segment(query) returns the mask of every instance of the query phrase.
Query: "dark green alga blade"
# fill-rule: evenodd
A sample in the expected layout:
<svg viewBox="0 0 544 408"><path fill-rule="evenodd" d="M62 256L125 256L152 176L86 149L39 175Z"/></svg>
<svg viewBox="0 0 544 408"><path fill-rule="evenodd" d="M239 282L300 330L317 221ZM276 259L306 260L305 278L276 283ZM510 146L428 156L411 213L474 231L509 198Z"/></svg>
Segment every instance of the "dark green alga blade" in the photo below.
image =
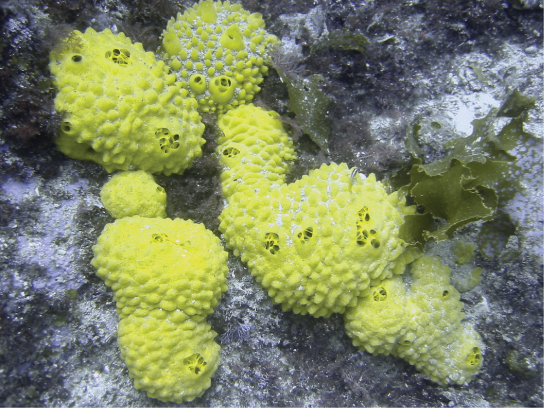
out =
<svg viewBox="0 0 544 408"><path fill-rule="evenodd" d="M496 194L494 201L492 197L494 193L492 189L482 187L478 189L464 187L474 180L469 169L457 160L453 160L450 169L441 175L435 176L423 175L410 192L412 196L419 205L423 205L433 216L445 219L448 223L436 231L426 233L427 236L442 240L449 238L455 230L471 222L478 220L488 220L493 217L496 206Z"/></svg>
<svg viewBox="0 0 544 408"><path fill-rule="evenodd" d="M313 75L308 78L298 78L292 79L280 74L284 82L287 86L289 94L289 109L296 114L296 120L304 133L308 135L321 149L328 153L328 141L331 123L328 117L328 111L330 100L319 88L319 84L322 80L321 75Z"/></svg>

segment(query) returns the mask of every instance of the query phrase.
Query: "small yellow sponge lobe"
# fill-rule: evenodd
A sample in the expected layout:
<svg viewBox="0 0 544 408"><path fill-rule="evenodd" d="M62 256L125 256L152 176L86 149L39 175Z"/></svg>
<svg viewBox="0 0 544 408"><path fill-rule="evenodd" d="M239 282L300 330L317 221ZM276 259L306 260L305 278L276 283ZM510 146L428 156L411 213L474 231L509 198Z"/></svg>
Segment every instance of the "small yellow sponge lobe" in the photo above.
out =
<svg viewBox="0 0 544 408"><path fill-rule="evenodd" d="M220 163L223 169L221 176L223 196L228 199L236 192L241 193L252 189L254 185L264 182L269 183L282 184L289 169L289 162L296 159L296 154L292 141L284 130L282 123L279 119L277 113L258 108L251 104L247 104L219 117L218 125L222 133L218 140L218 152Z"/></svg>
<svg viewBox="0 0 544 408"><path fill-rule="evenodd" d="M60 150L72 158L94 161L104 166L108 172L119 170L143 170L153 173L182 173L202 152L204 126L196 109L197 104L179 84L162 61L156 61L153 53L145 52L140 43L133 43L121 33L116 35L107 29L99 33L90 28L83 33L76 31L72 32L65 41L50 54L50 67L58 93L55 99L55 108L64 117L60 127L60 133L56 141Z"/></svg>
<svg viewBox="0 0 544 408"><path fill-rule="evenodd" d="M396 276L381 282L378 286L372 287L369 294L361 298L356 306L347 309L344 315L346 330L353 340L353 344L373 354L390 354L398 345L398 339L406 333L408 314L405 284L400 276Z"/></svg>
<svg viewBox="0 0 544 408"><path fill-rule="evenodd" d="M120 218L138 215L151 218L155 217L166 218L166 193L163 187L159 186L154 180L153 176L144 171L137 171L135 172L122 172L115 175L105 184L101 191L101 199L104 206L110 215L115 218Z"/></svg>
<svg viewBox="0 0 544 408"><path fill-rule="evenodd" d="M220 360L220 347L214 340L216 334L205 322L186 329L183 324L171 322L168 318L158 318L148 315L143 317L133 316L121 320L118 329L118 341L122 356L129 368L130 375L134 380L135 388L146 390L149 396L164 401L172 401L178 403L192 400L196 397L202 395L211 384L211 379L217 370Z"/></svg>
<svg viewBox="0 0 544 408"><path fill-rule="evenodd" d="M238 4L232 4L228 1L219 1L203 0L170 20L162 38L162 57L176 74L183 88L198 100L199 107L203 112L214 111L222 112L236 106L250 102L260 89L259 85L268 71L265 61L268 57L268 52L280 42L276 37L267 33L262 16L257 13L250 14Z"/></svg>
<svg viewBox="0 0 544 408"><path fill-rule="evenodd" d="M388 194L382 184L372 175L365 179L352 180L351 172L345 164L324 165L291 184L285 184L284 179L288 169L287 161L295 157L291 142L276 115L249 104L229 111L219 118L219 127L223 133L217 149L223 169L221 179L227 204L220 217L220 226L229 247L247 263L250 271L264 287L275 302L281 304L283 309L319 317L343 312L347 306L354 305L358 296L367 292L369 285L377 283L395 273L402 273L408 258L402 256L407 245L398 235L406 208L403 201L396 193Z"/></svg>
<svg viewBox="0 0 544 408"><path fill-rule="evenodd" d="M443 385L467 383L477 374L482 364L482 352L484 347L480 337L471 325L460 322L464 317L459 293L450 282L451 269L441 263L437 257L423 256L411 265L412 282L408 290L400 275L386 280L371 288L369 295L360 297L356 306L348 308L344 315L346 330L356 346L373 353L392 354L403 358L427 375L430 379Z"/></svg>
<svg viewBox="0 0 544 408"><path fill-rule="evenodd" d="M150 397L177 402L190 401L199 396L208 388L219 363L219 347L213 340L216 335L204 321L218 304L221 294L227 289L226 278L228 271L226 260L228 255L223 249L218 238L200 224L178 219L147 218L135 216L122 218L106 226L93 249L94 253L92 264L97 269L97 273L113 290L119 316L119 346L137 388L145 390Z"/></svg>

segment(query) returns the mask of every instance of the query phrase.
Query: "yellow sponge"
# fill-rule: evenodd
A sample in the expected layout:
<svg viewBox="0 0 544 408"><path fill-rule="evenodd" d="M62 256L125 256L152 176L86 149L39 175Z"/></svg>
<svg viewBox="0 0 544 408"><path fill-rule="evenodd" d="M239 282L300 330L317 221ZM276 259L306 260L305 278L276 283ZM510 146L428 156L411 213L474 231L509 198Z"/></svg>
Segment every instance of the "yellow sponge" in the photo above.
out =
<svg viewBox="0 0 544 408"><path fill-rule="evenodd" d="M113 290L120 318L119 331L119 343L123 357L127 363L131 377L135 379L135 385L144 390L152 397L173 402L189 401L202 394L208 387L219 362L219 347L213 340L216 335L204 321L217 305L222 292L227 289L227 254L223 249L218 238L200 224L178 219L147 218L135 216L122 218L106 226L93 249L94 253L92 264L97 269L97 273Z"/></svg>
<svg viewBox="0 0 544 408"><path fill-rule="evenodd" d="M217 151L223 169L221 176L223 195L227 199L236 192L242 192L253 189L254 185L262 182L282 184L289 169L289 162L296 159L296 153L291 140L286 133L277 113L261 109L250 104L245 106L241 106L229 113L219 117L218 125L222 132L218 140L219 147Z"/></svg>
<svg viewBox="0 0 544 408"><path fill-rule="evenodd" d="M178 403L185 401L191 401L196 397L201 396L211 384L211 379L217 370L220 360L220 346L214 342L215 332L205 323L197 324L191 321L183 323L172 322L169 318L169 314L165 311L163 316L156 317L152 315L140 316L133 315L120 320L118 331L118 341L122 356L129 368L130 377L134 379L135 388L145 390L150 397L165 401L170 401Z"/></svg>
<svg viewBox="0 0 544 408"><path fill-rule="evenodd" d="M169 312L180 311L198 320L202 320L217 306L221 293L227 289L226 280L227 271L226 260L227 254L223 249L218 238L201 224L178 219L145 218L137 216L119 219L115 222L107 225L93 248L94 256L92 263L97 269L97 275L104 279L107 285L112 287L120 316L124 317L133 313L137 309L162 309Z"/></svg>
<svg viewBox="0 0 544 408"><path fill-rule="evenodd" d="M109 29L98 33L90 28L83 33L75 31L55 50L50 55L50 67L58 93L55 99L55 109L64 116L56 142L60 150L72 158L92 160L102 165L110 172L117 170L143 170L153 173L182 173L202 152L204 126L196 109L197 103L175 82L176 78L161 60L157 62L152 52L145 52L140 43L133 43L121 33L115 36Z"/></svg>
<svg viewBox="0 0 544 408"><path fill-rule="evenodd" d="M464 315L461 311L463 306L458 291L449 283L451 271L435 257L424 256L412 264L411 269L412 283L408 291L401 277L389 278L372 288L369 295L360 298L356 306L348 308L344 316L347 334L353 339L353 344L372 353L394 354L405 359L432 380L441 384L463 384L470 381L478 372L482 364L482 352L484 348L480 337L471 325L461 323Z"/></svg>
<svg viewBox="0 0 544 408"><path fill-rule="evenodd" d="M265 288L274 301L282 305L283 309L318 317L343 312L347 306L355 304L357 297L366 293L370 284L376 284L394 273L402 273L408 258L402 256L407 244L398 236L405 212L409 211L396 193L388 194L382 184L372 175L365 179L359 177L353 181L348 165L325 165L292 184L284 184L284 178L288 168L286 161L295 157L292 145L276 115L249 104L230 111L220 117L219 126L223 133L217 149L223 169L222 182L227 205L220 216L220 226L229 247L248 264L250 271Z"/></svg>
<svg viewBox="0 0 544 408"><path fill-rule="evenodd" d="M347 309L344 316L346 331L353 340L353 344L371 353L390 354L398 345L398 339L406 333L407 328L408 312L405 285L401 276L397 276L380 282L378 286L372 287L368 295L360 298L356 306Z"/></svg>
<svg viewBox="0 0 544 408"><path fill-rule="evenodd" d="M232 4L228 1L219 1L203 0L170 20L166 29L163 33L162 57L176 74L184 89L188 90L198 101L200 110L206 111L225 111L235 106L249 102L260 89L259 85L268 71L265 63L270 49L280 42L276 37L267 33L262 16L258 13L251 14L238 4Z"/></svg>
<svg viewBox="0 0 544 408"><path fill-rule="evenodd" d="M101 199L107 211L115 218L120 218L137 215L144 217L155 217L166 218L166 191L154 181L153 176L144 171L137 171L135 172L122 172L113 176L104 186L101 191Z"/></svg>

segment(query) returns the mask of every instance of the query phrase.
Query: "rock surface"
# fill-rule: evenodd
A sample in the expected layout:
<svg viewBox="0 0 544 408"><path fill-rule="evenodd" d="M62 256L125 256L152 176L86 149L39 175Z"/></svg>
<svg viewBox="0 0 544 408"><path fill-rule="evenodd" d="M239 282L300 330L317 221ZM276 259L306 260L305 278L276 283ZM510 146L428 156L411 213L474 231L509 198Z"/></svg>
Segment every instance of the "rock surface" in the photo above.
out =
<svg viewBox="0 0 544 408"><path fill-rule="evenodd" d="M112 295L90 265L93 247L105 224L113 221L100 203L100 189L110 176L96 163L71 160L56 150L53 140L61 118L52 111L54 93L47 68L49 51L60 35L74 28L122 31L153 52L167 19L194 2L167 0L136 2L125 0L5 0L0 5L0 319L0 406L83 406L170 405L150 398L134 388L116 342L117 317ZM279 37L292 55L295 73L322 75L321 89L331 98L329 156L303 134L295 143L299 154L289 182L327 162L344 162L385 179L410 160L403 143L408 128L416 122L429 123L421 132L420 144L428 161L445 156L448 140L471 134L471 121L500 106L508 93L515 89L537 98L537 108L530 111L526 129L541 141L543 130L542 68L542 1L428 2L417 0L363 1L242 0L245 9L262 13L269 31ZM427 244L427 253L439 255L452 269L453 281L461 281L476 267L483 268L480 285L462 295L467 317L481 333L487 349L483 370L468 386L440 387L400 359L358 352L344 331L341 316L319 319L282 312L250 276L245 265L231 254L228 288L210 321L222 346L222 362L205 396L185 405L198 406L426 406L542 406L542 255L542 186L542 153L538 149L533 161L537 183L527 181L525 191L511 204L520 227L507 243L500 257L487 259L478 254L464 266L456 264L455 242L475 242L481 224L469 224L447 241ZM213 115L206 119L204 154L183 176L160 176L155 179L168 193L167 215L201 222L218 235L218 216L222 209L218 164L214 156L216 132ZM279 112L291 124L286 87L274 72L264 81L255 102ZM370 41L365 51L312 46L332 32L343 29L362 34ZM528 243L519 252L517 243L521 240Z"/></svg>

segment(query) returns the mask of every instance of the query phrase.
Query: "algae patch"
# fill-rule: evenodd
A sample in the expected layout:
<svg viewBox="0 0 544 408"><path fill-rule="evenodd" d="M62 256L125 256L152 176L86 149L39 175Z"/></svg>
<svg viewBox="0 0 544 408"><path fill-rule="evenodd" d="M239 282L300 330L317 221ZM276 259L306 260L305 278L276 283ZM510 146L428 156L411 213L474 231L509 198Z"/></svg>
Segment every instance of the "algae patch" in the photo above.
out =
<svg viewBox="0 0 544 408"><path fill-rule="evenodd" d="M412 157L412 164L399 172L392 180L393 185L412 197L417 204L425 208L421 214L407 215L407 221L415 229L408 234L414 240L421 243L432 238L439 240L446 240L458 229L472 222L481 220L485 221L479 237L479 248L487 257L498 256L510 236L516 233L517 229L510 218L507 205L525 187L520 184L521 176L532 170L532 166L522 162L521 155L531 146L536 145L536 139L524 130L523 126L527 118L527 111L535 106L535 99L526 96L515 90L507 98L499 109L494 108L484 118L473 120L473 132L469 137L453 139L448 145L450 152L446 157L429 163L424 163L424 158L418 144L418 133L422 126L417 123L409 129L406 146ZM436 229L429 228L428 218L423 218L430 215L443 220ZM497 132L495 128L499 119L506 117L512 119Z"/></svg>
<svg viewBox="0 0 544 408"><path fill-rule="evenodd" d="M323 36L311 46L311 52L312 54L319 50L324 49L331 48L344 50L355 51L364 54L370 42L363 34L349 31L344 29L338 29L340 30L335 30Z"/></svg>
<svg viewBox="0 0 544 408"><path fill-rule="evenodd" d="M306 134L322 149L328 153L329 151L328 144L331 122L327 115L330 102L329 98L319 87L319 83L324 79L319 75L312 75L307 78L289 78L278 69L278 73L286 85L289 93L289 109L296 114L296 119L302 130Z"/></svg>

